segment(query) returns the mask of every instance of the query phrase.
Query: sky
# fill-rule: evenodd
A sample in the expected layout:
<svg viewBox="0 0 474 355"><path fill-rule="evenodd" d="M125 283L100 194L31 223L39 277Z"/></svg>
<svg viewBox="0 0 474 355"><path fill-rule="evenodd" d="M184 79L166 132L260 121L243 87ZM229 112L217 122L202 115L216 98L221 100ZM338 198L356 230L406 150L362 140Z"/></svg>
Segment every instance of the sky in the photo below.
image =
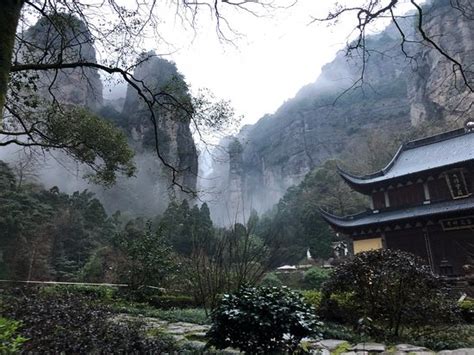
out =
<svg viewBox="0 0 474 355"><path fill-rule="evenodd" d="M317 24L309 25L311 14L322 16L328 8L320 4L329 1L303 0L288 10L275 10L273 17L254 18L241 13L235 16L236 27L244 36L235 40L233 44L218 42L214 29L210 26L200 31L194 41L169 56L176 64L193 88L206 87L213 91L219 97L230 100L238 115L243 115L242 124L254 123L266 113L273 113L286 100L294 96L301 87L315 81L323 65L331 61L339 50L343 48L350 29L347 25L339 27L329 27L325 24Z"/></svg>
<svg viewBox="0 0 474 355"><path fill-rule="evenodd" d="M294 96L301 87L315 81L323 65L331 61L339 50L343 49L354 23L352 18L335 26L319 23L309 24L312 16L323 17L334 5L334 1L314 0L300 0L289 9L275 9L256 17L243 11L234 11L224 14L240 35L236 36L226 32L232 39L232 43L219 40L211 16L201 17L195 34L171 13L161 17L170 19L160 25L166 39L171 45L151 48L166 58L175 62L194 92L201 88L208 88L219 98L231 101L237 116L242 116L242 124L252 124L264 115L274 113L282 103ZM287 4L291 1L277 0L277 4ZM155 45L150 41L150 47ZM116 88L111 91L121 90Z"/></svg>
<svg viewBox="0 0 474 355"><path fill-rule="evenodd" d="M325 17L334 6L335 0L298 0L294 6L284 9L273 9L263 13L256 3L254 9L262 16L257 17L243 11L236 11L234 7L221 6L231 11L222 13L229 22L241 35L237 37L226 31L233 43L221 42L216 34L214 23L215 18L204 12L199 16L195 34L175 16L174 10L167 1L158 11L161 15L160 34L169 44L157 44L152 40L146 45L165 58L175 62L179 70L185 77L193 92L203 88L209 89L219 98L231 101L237 116L242 116L242 124L253 124L264 115L273 113L287 100L293 97L304 85L314 82L317 78L323 65L333 60L338 51L343 50L356 23L355 14L342 17L337 24L331 26L327 23L310 23L313 17ZM290 3L294 0L275 0L274 4L283 5ZM338 2L352 5L363 0L343 0ZM399 11L404 12L407 6L406 0L402 0ZM380 24L373 31L378 31L388 24L388 20ZM112 92L125 91L123 88L112 88Z"/></svg>

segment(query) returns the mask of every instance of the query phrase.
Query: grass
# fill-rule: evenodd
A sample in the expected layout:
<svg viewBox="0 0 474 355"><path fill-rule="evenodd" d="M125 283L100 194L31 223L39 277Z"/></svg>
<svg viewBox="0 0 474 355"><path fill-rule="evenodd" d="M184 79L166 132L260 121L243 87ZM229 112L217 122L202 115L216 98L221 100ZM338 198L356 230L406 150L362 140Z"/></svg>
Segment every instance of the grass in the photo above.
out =
<svg viewBox="0 0 474 355"><path fill-rule="evenodd" d="M210 321L206 314L204 309L200 308L182 308L161 309L153 307L147 303L131 302L120 297L116 289L108 287L94 286L87 286L75 285L73 286L55 285L53 286L46 286L39 289L41 294L54 297L54 296L66 293L74 293L93 296L92 303L98 303L106 305L115 311L132 315L141 315L147 317L152 317L171 322L186 322L200 324L208 324Z"/></svg>
<svg viewBox="0 0 474 355"><path fill-rule="evenodd" d="M431 327L425 327L421 329L415 329L408 331L404 337L407 341L415 345L423 346L432 350L438 351L439 350L463 348L474 348L474 324L457 324L459 325Z"/></svg>
<svg viewBox="0 0 474 355"><path fill-rule="evenodd" d="M171 309L158 309L142 303L122 303L112 304L112 309L119 312L134 315L140 315L146 317L152 317L171 322L186 322L198 324L209 324L210 320L206 315L205 309L201 308Z"/></svg>

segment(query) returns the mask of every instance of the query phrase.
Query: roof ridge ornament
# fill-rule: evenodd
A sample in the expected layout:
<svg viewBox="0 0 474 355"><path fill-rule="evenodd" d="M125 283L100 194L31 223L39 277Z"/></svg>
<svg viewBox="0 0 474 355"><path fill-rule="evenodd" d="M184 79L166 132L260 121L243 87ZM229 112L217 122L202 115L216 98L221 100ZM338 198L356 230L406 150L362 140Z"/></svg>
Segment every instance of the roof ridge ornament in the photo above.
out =
<svg viewBox="0 0 474 355"><path fill-rule="evenodd" d="M469 133L474 131L474 120L470 118L466 120L464 124L464 128L466 133Z"/></svg>

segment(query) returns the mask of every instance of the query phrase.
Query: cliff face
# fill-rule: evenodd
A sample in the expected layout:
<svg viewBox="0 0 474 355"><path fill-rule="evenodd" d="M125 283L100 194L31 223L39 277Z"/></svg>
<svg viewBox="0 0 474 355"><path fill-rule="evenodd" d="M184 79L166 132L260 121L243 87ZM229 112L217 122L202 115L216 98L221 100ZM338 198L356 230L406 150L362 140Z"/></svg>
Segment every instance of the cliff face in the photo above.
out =
<svg viewBox="0 0 474 355"><path fill-rule="evenodd" d="M262 213L278 201L289 187L300 182L307 173L328 159L344 156L351 157L349 150L364 143L371 131L376 129L388 132L400 132L428 120L449 120L454 118L459 111L468 110L473 98L465 101L466 90L456 91L453 81L445 80L453 66L427 47L408 45L407 50L414 59L407 58L400 52L400 38L393 23L383 32L368 39L367 47L371 49L369 61L365 67L364 82L358 82L362 68L362 59L357 57L348 58L341 52L332 62L323 67L321 74L316 82L301 89L294 98L283 104L275 114L263 117L255 125L247 127L236 137L243 148L239 155L229 154L227 163L215 164L212 175L222 179L222 185L215 187L222 195L220 201L211 206L214 216L224 224L221 214L227 208L226 214L239 215L243 221L252 208ZM451 46L455 45L463 63L473 63L472 54L474 31L472 22L460 16L453 16L454 10L441 4L427 10L425 20L428 33L432 35L443 33L442 43ZM401 24L409 37L416 36L413 18L409 18ZM355 87L341 96L342 92L355 83ZM237 180L241 190L236 192Z"/></svg>
<svg viewBox="0 0 474 355"><path fill-rule="evenodd" d="M116 185L108 189L98 186L89 186L79 177L83 175L82 169L61 154L56 154L54 161L51 159L46 162L46 167L39 172L40 177L47 186L57 185L63 190L70 192L85 188L94 191L110 212L119 210L136 215L155 216L167 207L170 198L189 199L192 195L184 193L172 183L171 171L162 164L158 158L155 147L155 130L151 122L149 108L134 89L128 87L126 97L104 104L102 82L96 69L88 68L79 68L38 72L36 93L44 100L45 107L54 100L62 104L86 107L113 122L127 133L131 145L136 153L135 160L138 170L134 178L119 178ZM97 62L91 34L83 22L72 16L61 14L54 18L54 26L49 20L41 19L32 27L26 31L25 37L28 44L18 48L17 61L25 63L56 63L60 54L64 62L71 63L80 61ZM160 101L161 105L154 107L159 150L164 160L178 171L176 181L188 190L196 190L197 162L197 154L189 125L189 119L177 110L169 109L169 102ZM157 93L164 89L174 94L188 104L190 99L186 83L174 64L149 54L139 60L140 64L136 67L133 74L134 78L143 83L144 92ZM79 171L78 176L70 176L71 171ZM57 166L59 158L61 166Z"/></svg>
<svg viewBox="0 0 474 355"><path fill-rule="evenodd" d="M32 27L28 29L25 35L26 44L21 48L18 60L27 63L33 63L52 64L57 63L59 56L65 63L74 63L79 61L96 62L96 52L93 46L92 35L84 23L73 16L65 14L58 14L50 17L54 24L49 20L42 18ZM94 111L99 110L103 103L102 90L103 86L96 68L75 68L55 71L46 71L34 72L38 77L38 93L47 100L55 99L62 103L86 107Z"/></svg>
<svg viewBox="0 0 474 355"><path fill-rule="evenodd" d="M463 121L472 116L473 110L471 106L474 99L473 93L466 86L464 80L465 78L472 88L474 84L474 73L471 68L474 61L474 33L473 8L469 0L459 0L460 7L468 10L464 13L452 8L450 1L443 0L434 1L434 5L426 8L423 18L424 28L427 35L434 39L442 50L464 66L464 79L458 67L437 52L427 47L419 48L418 52L414 53L414 74L408 84L408 91L411 105L410 114L412 124L416 125L427 120L441 119L453 121L458 120Z"/></svg>
<svg viewBox="0 0 474 355"><path fill-rule="evenodd" d="M166 208L170 198L187 199L193 198L190 194L184 192L178 187L172 184L172 171L157 158L155 135L160 154L165 161L176 169L177 173L175 181L187 190L195 191L198 167L197 152L189 125L189 119L182 111L174 109L170 102L158 99L160 104L155 104L153 110L156 120L156 135L155 128L150 119L150 109L135 89L129 86L127 92L122 111L109 115L115 109L109 106L103 110L104 114L114 121L127 132L130 142L136 153L136 162L139 170L136 177L131 179L122 179L116 186L109 190L101 193L102 198L107 206L116 206L113 208L129 211L135 214L148 215L155 215ZM144 93L148 90L154 93L159 93L165 88L179 98L181 102L188 103L190 98L188 93L186 84L174 64L149 53L146 60L142 61L135 69L133 75L136 80L143 83L145 88Z"/></svg>
<svg viewBox="0 0 474 355"><path fill-rule="evenodd" d="M156 128L158 144L158 148L165 161L177 169L178 173L177 181L188 189L195 190L198 166L196 149L190 128L190 120L179 107L175 107L175 102L166 98L162 100L158 99L160 105L154 109L156 120ZM134 78L142 82L147 88L156 93L160 92L164 89L174 94L180 101L179 105L188 105L190 97L186 83L174 64L158 57L152 56L137 67L134 72ZM150 120L150 113L149 108L136 91L129 86L127 92L122 115L126 120L133 144L137 152L151 152L156 153L155 128ZM161 165L161 175L171 175L169 171Z"/></svg>

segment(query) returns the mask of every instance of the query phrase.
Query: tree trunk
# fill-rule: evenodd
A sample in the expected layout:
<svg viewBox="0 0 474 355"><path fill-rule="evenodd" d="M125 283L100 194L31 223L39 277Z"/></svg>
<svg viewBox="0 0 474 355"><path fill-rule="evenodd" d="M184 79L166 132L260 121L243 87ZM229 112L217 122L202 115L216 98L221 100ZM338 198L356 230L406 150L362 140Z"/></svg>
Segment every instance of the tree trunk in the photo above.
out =
<svg viewBox="0 0 474 355"><path fill-rule="evenodd" d="M21 9L24 3L24 0L2 0L2 4L0 6L0 125L3 115L3 108L7 91L12 57L16 31L20 15Z"/></svg>

